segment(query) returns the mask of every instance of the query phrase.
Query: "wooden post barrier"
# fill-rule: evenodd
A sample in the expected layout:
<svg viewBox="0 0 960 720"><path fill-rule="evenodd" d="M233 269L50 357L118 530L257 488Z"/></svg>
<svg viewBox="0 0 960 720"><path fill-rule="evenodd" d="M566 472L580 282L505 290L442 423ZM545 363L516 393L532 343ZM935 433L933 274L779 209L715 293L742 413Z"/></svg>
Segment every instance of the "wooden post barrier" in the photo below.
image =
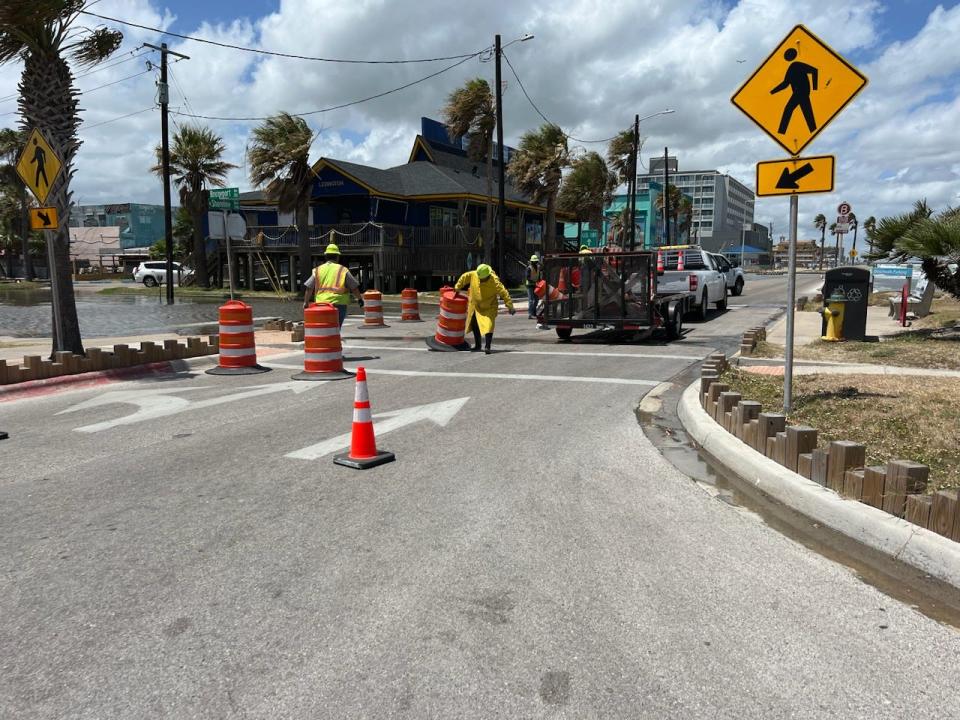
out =
<svg viewBox="0 0 960 720"><path fill-rule="evenodd" d="M733 407L740 401L741 397L740 393L729 391L725 391L719 394L717 405L717 409L715 419L722 425L725 419L725 414L732 411Z"/></svg>
<svg viewBox="0 0 960 720"><path fill-rule="evenodd" d="M794 472L798 471L798 458L801 453L811 452L817 445L817 430L808 426L792 425L786 427L786 444L784 456L784 465Z"/></svg>
<svg viewBox="0 0 960 720"><path fill-rule="evenodd" d="M909 522L925 528L930 527L931 511L934 501L933 496L912 494L908 496L906 502L905 519Z"/></svg>
<svg viewBox="0 0 960 720"><path fill-rule="evenodd" d="M860 500L862 496L863 480L864 473L862 469L847 470L844 476L844 482L842 494L845 497L856 500Z"/></svg>
<svg viewBox="0 0 960 720"><path fill-rule="evenodd" d="M829 450L830 455L827 479L827 487L842 495L846 470L863 467L865 463L865 446L849 441L834 441L830 443Z"/></svg>
<svg viewBox="0 0 960 720"><path fill-rule="evenodd" d="M863 484L861 498L861 502L882 509L883 505L887 470L885 466L867 466L864 470Z"/></svg>
<svg viewBox="0 0 960 720"><path fill-rule="evenodd" d="M903 460L888 461L884 488L882 509L889 513L898 517L903 517L906 509L906 496L910 494L919 494L925 492L930 468L921 464Z"/></svg>
<svg viewBox="0 0 960 720"><path fill-rule="evenodd" d="M802 453L798 455L797 470L798 474L810 480L812 476L812 453Z"/></svg>
<svg viewBox="0 0 960 720"><path fill-rule="evenodd" d="M823 448L814 448L811 453L811 475L810 479L820 485L826 487L827 485L830 457L828 450Z"/></svg>
<svg viewBox="0 0 960 720"><path fill-rule="evenodd" d="M755 449L759 452L767 454L767 440L768 438L785 429L786 422L786 418L783 414L767 413L760 413L758 417L758 426Z"/></svg>
<svg viewBox="0 0 960 720"><path fill-rule="evenodd" d="M710 385L708 394L707 407L705 408L708 414L715 419L716 413L716 405L719 399L720 394L729 390L729 385L725 383L716 382Z"/></svg>
<svg viewBox="0 0 960 720"><path fill-rule="evenodd" d="M930 515L928 527L935 532L948 538L957 539L954 535L956 524L956 517L960 509L958 505L958 490L941 490L932 495L932 509Z"/></svg>

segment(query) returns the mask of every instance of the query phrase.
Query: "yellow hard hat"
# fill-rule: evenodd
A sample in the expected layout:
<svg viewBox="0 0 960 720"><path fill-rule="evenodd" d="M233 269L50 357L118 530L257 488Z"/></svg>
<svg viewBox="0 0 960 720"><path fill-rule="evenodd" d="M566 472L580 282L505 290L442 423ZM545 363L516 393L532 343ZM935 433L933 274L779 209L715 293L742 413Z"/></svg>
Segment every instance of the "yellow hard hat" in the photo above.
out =
<svg viewBox="0 0 960 720"><path fill-rule="evenodd" d="M341 255L340 251L337 245L333 243L329 243L325 250L323 254L336 255Z"/></svg>
<svg viewBox="0 0 960 720"><path fill-rule="evenodd" d="M492 269L488 264L481 264L476 268L477 276L481 279L485 279L491 275Z"/></svg>
<svg viewBox="0 0 960 720"><path fill-rule="evenodd" d="M534 255L531 256L529 262L533 263L538 262L539 262L539 260L538 256L534 254Z"/></svg>
<svg viewBox="0 0 960 720"><path fill-rule="evenodd" d="M580 255L587 255L592 254L592 251L588 248L586 246L582 246L579 252Z"/></svg>

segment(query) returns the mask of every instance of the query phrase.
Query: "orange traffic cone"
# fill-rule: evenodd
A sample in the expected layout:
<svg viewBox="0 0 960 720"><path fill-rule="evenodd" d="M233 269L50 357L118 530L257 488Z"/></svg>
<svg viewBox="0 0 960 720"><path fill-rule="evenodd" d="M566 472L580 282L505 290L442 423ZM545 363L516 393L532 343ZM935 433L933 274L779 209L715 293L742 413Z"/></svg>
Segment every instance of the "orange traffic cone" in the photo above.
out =
<svg viewBox="0 0 960 720"><path fill-rule="evenodd" d="M557 286L557 289L561 294L565 294L568 290L567 279L567 268L561 268Z"/></svg>
<svg viewBox="0 0 960 720"><path fill-rule="evenodd" d="M354 411L350 451L346 454L335 456L334 463L357 469L367 469L396 460L395 455L387 451L377 451L366 380L366 376L364 367L357 367Z"/></svg>

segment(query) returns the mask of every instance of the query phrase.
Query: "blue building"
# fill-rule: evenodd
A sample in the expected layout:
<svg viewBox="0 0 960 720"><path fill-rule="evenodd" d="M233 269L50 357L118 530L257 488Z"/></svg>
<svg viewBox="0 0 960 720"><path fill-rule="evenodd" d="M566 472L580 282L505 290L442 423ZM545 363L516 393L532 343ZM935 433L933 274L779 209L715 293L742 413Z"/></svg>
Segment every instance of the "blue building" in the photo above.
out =
<svg viewBox="0 0 960 720"><path fill-rule="evenodd" d="M463 139L450 139L443 124L423 117L421 134L415 138L407 164L384 169L323 157L312 166L315 175L310 204L310 239L315 261L319 261L325 246L332 240L340 246L345 262L362 275L365 286L393 292L410 283L424 289L440 285L480 262L484 253L484 230L489 220L487 207L496 213L498 190L496 160L489 194L485 163L472 161L465 152ZM240 263L257 263L257 255L267 253L281 275L297 276L297 231L293 214L281 214L263 191L241 193L241 209L248 226L246 242L236 244ZM515 189L508 180L505 187L506 209L505 267L496 269L509 282L518 282L531 252L542 251L546 208L536 204ZM243 274L251 280L258 272L253 264ZM504 148L507 159L515 151Z"/></svg>

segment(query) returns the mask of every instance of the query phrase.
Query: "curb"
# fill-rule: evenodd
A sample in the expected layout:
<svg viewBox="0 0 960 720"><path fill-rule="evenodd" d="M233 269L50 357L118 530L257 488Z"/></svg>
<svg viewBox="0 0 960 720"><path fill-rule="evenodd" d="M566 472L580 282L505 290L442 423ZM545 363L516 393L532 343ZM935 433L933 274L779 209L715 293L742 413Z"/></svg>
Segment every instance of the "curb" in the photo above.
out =
<svg viewBox="0 0 960 720"><path fill-rule="evenodd" d="M761 454L726 431L699 405L699 380L685 389L678 405L678 416L688 435L729 472L792 509L854 540L960 589L960 544L937 534L860 502L841 498L832 491L788 469Z"/></svg>

